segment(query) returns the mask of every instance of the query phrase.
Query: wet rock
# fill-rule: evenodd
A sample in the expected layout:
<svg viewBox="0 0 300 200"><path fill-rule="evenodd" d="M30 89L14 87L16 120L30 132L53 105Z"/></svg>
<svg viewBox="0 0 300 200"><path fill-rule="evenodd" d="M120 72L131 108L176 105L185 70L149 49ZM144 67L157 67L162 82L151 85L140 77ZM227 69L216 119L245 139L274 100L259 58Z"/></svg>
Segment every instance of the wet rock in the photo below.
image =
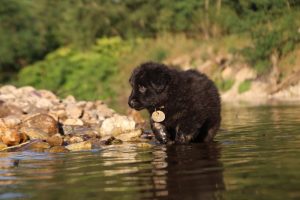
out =
<svg viewBox="0 0 300 200"><path fill-rule="evenodd" d="M145 148L151 148L154 146L148 143L142 142L144 143L139 143L135 144L138 146L136 147Z"/></svg>
<svg viewBox="0 0 300 200"><path fill-rule="evenodd" d="M61 146L63 143L63 139L61 135L60 134L56 134L52 136L48 138L47 138L46 142L49 143L50 146Z"/></svg>
<svg viewBox="0 0 300 200"><path fill-rule="evenodd" d="M89 141L86 141L82 142L68 145L67 144L66 148L71 151L78 151L87 150L91 150L92 148L92 143Z"/></svg>
<svg viewBox="0 0 300 200"><path fill-rule="evenodd" d="M48 136L51 136L57 133L58 131L58 127L57 122L54 118L49 115L45 114L39 114L31 117L22 122L21 127L22 128L31 128L37 130L39 130L45 133L47 133Z"/></svg>
<svg viewBox="0 0 300 200"><path fill-rule="evenodd" d="M85 135L90 137L91 138L100 136L100 133L96 130L99 129L99 126L95 125L88 125L81 126L75 125L63 125L63 131L65 135L72 135L83 136Z"/></svg>
<svg viewBox="0 0 300 200"><path fill-rule="evenodd" d="M69 152L69 150L62 146L54 146L49 149L45 151L47 152L52 153L64 153Z"/></svg>
<svg viewBox="0 0 300 200"><path fill-rule="evenodd" d="M123 141L119 139L115 139L110 143L113 145L118 145L123 144Z"/></svg>
<svg viewBox="0 0 300 200"><path fill-rule="evenodd" d="M83 126L84 124L82 120L78 119L68 118L70 119L66 119L63 123L65 125L72 125Z"/></svg>
<svg viewBox="0 0 300 200"><path fill-rule="evenodd" d="M7 145L2 142L0 142L0 151L8 147L7 146Z"/></svg>
<svg viewBox="0 0 300 200"><path fill-rule="evenodd" d="M69 145L70 144L79 143L84 141L84 139L80 137L76 136L74 136L72 137L68 140Z"/></svg>
<svg viewBox="0 0 300 200"><path fill-rule="evenodd" d="M102 137L107 135L116 136L124 132L134 130L135 126L135 124L134 120L125 116L124 116L114 115L116 116L107 119L103 121L103 122L100 129L100 133Z"/></svg>
<svg viewBox="0 0 300 200"><path fill-rule="evenodd" d="M36 141L34 141L30 143L22 148L23 152L24 150L31 151L40 152L44 152L45 150L50 148L50 145L48 143L38 140Z"/></svg>
<svg viewBox="0 0 300 200"><path fill-rule="evenodd" d="M20 132L28 136L30 140L39 139L43 140L47 140L47 139L49 136L49 134L38 128L21 127L20 130Z"/></svg>
<svg viewBox="0 0 300 200"><path fill-rule="evenodd" d="M118 139L119 139L126 142L135 140L135 139L140 137L142 133L141 129L137 129L132 131L124 133L123 133L119 135L116 135L115 138Z"/></svg>

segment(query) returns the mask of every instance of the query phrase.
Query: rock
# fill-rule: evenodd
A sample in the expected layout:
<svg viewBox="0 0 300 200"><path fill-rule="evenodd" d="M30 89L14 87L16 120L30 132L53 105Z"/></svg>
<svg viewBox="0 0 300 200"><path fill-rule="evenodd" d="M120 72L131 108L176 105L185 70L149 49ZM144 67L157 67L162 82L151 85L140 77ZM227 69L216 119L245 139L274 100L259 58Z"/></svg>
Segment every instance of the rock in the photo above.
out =
<svg viewBox="0 0 300 200"><path fill-rule="evenodd" d="M29 150L36 149L49 149L50 147L50 145L46 142L39 141L31 143L31 146L30 144L28 148Z"/></svg>
<svg viewBox="0 0 300 200"><path fill-rule="evenodd" d="M121 135L116 135L115 138L118 139L119 139L126 142L128 141L132 141L136 138L140 137L142 133L141 129L138 129L128 132L120 134Z"/></svg>
<svg viewBox="0 0 300 200"><path fill-rule="evenodd" d="M71 151L76 151L91 150L92 148L92 143L89 141L86 141L82 142L68 145L67 144L66 148Z"/></svg>
<svg viewBox="0 0 300 200"><path fill-rule="evenodd" d="M93 137L95 137L100 136L99 132L96 130L99 129L99 126L95 125L91 125L87 126L87 125L82 126L74 125L63 125L63 133L66 135L71 135L82 136L86 135L92 138Z"/></svg>
<svg viewBox="0 0 300 200"><path fill-rule="evenodd" d="M59 100L56 95L51 92L52 91L43 90L39 90L38 92L41 96L41 98L47 99L52 101L53 102L59 102Z"/></svg>
<svg viewBox="0 0 300 200"><path fill-rule="evenodd" d="M13 146L19 144L21 140L20 134L19 134L17 129L16 128L0 127L0 133L1 141L8 146Z"/></svg>
<svg viewBox="0 0 300 200"><path fill-rule="evenodd" d="M144 143L139 143L135 144L138 146L136 147L145 148L151 148L154 146L148 143L142 142Z"/></svg>
<svg viewBox="0 0 300 200"><path fill-rule="evenodd" d="M61 135L60 134L56 134L52 136L48 138L47 138L46 142L49 143L50 146L61 146L63 142L63 139Z"/></svg>
<svg viewBox="0 0 300 200"><path fill-rule="evenodd" d="M20 127L20 132L28 136L30 139L31 140L37 139L46 140L49 138L49 134L38 128L34 128L22 127L21 129Z"/></svg>
<svg viewBox="0 0 300 200"><path fill-rule="evenodd" d="M72 103L76 103L76 100L74 96L70 95L66 97L63 101L63 103L67 104Z"/></svg>
<svg viewBox="0 0 300 200"><path fill-rule="evenodd" d="M2 86L0 89L0 94L12 94L16 92L17 88L15 86L11 85L4 85L6 86Z"/></svg>
<svg viewBox="0 0 300 200"><path fill-rule="evenodd" d="M72 125L83 126L84 125L83 121L79 119L75 119L69 118L70 119L66 119L63 123L65 125Z"/></svg>
<svg viewBox="0 0 300 200"><path fill-rule="evenodd" d="M117 115L116 116L109 118L103 121L103 122L100 129L100 133L102 137L107 135L114 136L121 134L121 133L129 131L134 129L135 128L135 124L134 120L129 118L125 116L121 116Z"/></svg>
<svg viewBox="0 0 300 200"><path fill-rule="evenodd" d="M31 117L22 122L21 127L24 128L32 128L36 130L39 130L48 134L48 136L51 136L57 133L58 133L58 126L57 122L54 118L49 115L45 114L39 114Z"/></svg>
<svg viewBox="0 0 300 200"><path fill-rule="evenodd" d="M14 148L13 151L29 151L40 152L44 152L45 150L50 148L50 145L47 143L40 140L33 140L31 141L27 144L23 145L19 147Z"/></svg>
<svg viewBox="0 0 300 200"><path fill-rule="evenodd" d="M22 109L14 105L7 104L0 101L0 118L6 117L9 116L21 116L23 113ZM1 101L1 97L0 99Z"/></svg>
<svg viewBox="0 0 300 200"><path fill-rule="evenodd" d="M99 118L104 117L104 118L111 117L112 117L115 112L113 112L115 111L107 107L107 105L100 101L97 101L95 102L96 106L96 110L99 111L97 114Z"/></svg>
<svg viewBox="0 0 300 200"><path fill-rule="evenodd" d="M2 142L0 142L0 151L8 147L7 146L7 145Z"/></svg>
<svg viewBox="0 0 300 200"><path fill-rule="evenodd" d="M139 127L143 127L144 126L146 121L145 120L140 113L140 112L137 111L133 109L130 109L127 114L128 114L128 116L132 118L136 123Z"/></svg>
<svg viewBox="0 0 300 200"><path fill-rule="evenodd" d="M52 153L64 153L69 152L69 150L62 146L55 146L51 147L51 148L47 150L47 152Z"/></svg>
<svg viewBox="0 0 300 200"><path fill-rule="evenodd" d="M84 141L83 138L76 136L74 136L70 138L68 142L70 144L79 143Z"/></svg>
<svg viewBox="0 0 300 200"><path fill-rule="evenodd" d="M11 128L18 126L21 122L22 121L18 118L14 116L8 116L10 117L6 117L1 119L0 120L1 121L8 127L12 127Z"/></svg>
<svg viewBox="0 0 300 200"><path fill-rule="evenodd" d="M66 107L66 111L67 115L69 118L78 119L80 116L81 118L81 116L83 112L83 110L77 106L78 105L71 103L73 104L68 104Z"/></svg>

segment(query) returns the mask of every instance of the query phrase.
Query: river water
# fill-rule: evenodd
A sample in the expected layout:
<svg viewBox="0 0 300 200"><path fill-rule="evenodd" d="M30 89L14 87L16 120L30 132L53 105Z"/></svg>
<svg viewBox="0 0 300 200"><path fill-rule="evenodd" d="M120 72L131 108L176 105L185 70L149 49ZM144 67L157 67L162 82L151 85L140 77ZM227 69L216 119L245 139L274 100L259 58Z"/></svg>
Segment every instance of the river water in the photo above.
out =
<svg viewBox="0 0 300 200"><path fill-rule="evenodd" d="M247 200L252 199L280 200L285 199L300 199L300 106L286 106L275 105L255 107L243 106L236 107L228 106L223 109L223 120L222 129L216 138L214 143L208 144L176 145L169 146L159 145L149 148L144 148L131 145L111 146L103 150L60 154L34 153L30 152L0 153L0 199L114 199L118 200L123 199L133 200L138 199L227 199Z"/></svg>

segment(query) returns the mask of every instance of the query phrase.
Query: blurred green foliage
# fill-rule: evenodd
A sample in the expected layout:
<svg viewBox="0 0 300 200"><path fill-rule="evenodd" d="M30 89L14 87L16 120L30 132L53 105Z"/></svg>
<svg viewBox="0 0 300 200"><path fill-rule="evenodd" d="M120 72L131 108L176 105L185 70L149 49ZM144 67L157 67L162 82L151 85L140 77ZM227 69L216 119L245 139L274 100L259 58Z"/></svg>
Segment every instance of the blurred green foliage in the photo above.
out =
<svg viewBox="0 0 300 200"><path fill-rule="evenodd" d="M162 0L66 0L62 1L44 0L0 0L0 82L4 82L13 78L20 72L18 76L20 84L28 84L53 90L61 94L71 92L82 98L92 99L97 98L96 92L100 92L105 97L111 96L113 92L109 85L110 79L118 70L118 53L124 50L126 44L134 48L136 47L127 41L138 38L157 38L164 34L184 34L188 37L207 40L232 35L242 35L251 38L250 46L238 51L261 75L269 72L272 66L271 56L276 55L279 59L294 49L296 45L300 43L300 1L296 0ZM150 58L157 61L163 61L169 54L169 50L162 46L152 51ZM230 83L222 84L226 89ZM106 41L109 44L99 44L102 42ZM112 37L112 39L99 39Z"/></svg>
<svg viewBox="0 0 300 200"><path fill-rule="evenodd" d="M249 90L250 90L251 86L251 80L246 80L242 82L239 86L238 91L240 94L245 92Z"/></svg>
<svg viewBox="0 0 300 200"><path fill-rule="evenodd" d="M220 79L216 79L215 82L215 83L218 88L219 89L224 92L230 90L234 84L234 80L230 79L224 80Z"/></svg>
<svg viewBox="0 0 300 200"><path fill-rule="evenodd" d="M46 88L51 90L62 96L71 94L82 99L93 100L101 98L102 99L106 99L114 96L111 82L112 78L118 70L117 64L117 60L120 54L124 51L128 51L130 45L116 37L108 39L104 38L99 40L87 51L80 51L69 48L61 48L46 56L44 60L36 63L21 70L18 77L18 84L23 85L32 85L38 88Z"/></svg>

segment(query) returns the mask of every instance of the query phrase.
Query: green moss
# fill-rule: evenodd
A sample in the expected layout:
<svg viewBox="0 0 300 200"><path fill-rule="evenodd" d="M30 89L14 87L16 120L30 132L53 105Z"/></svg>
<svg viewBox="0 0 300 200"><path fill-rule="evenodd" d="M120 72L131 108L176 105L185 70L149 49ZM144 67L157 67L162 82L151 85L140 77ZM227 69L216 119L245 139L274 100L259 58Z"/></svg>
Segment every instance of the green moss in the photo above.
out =
<svg viewBox="0 0 300 200"><path fill-rule="evenodd" d="M246 80L244 81L239 85L238 92L241 94L249 90L250 90L251 86L251 81L250 80Z"/></svg>

